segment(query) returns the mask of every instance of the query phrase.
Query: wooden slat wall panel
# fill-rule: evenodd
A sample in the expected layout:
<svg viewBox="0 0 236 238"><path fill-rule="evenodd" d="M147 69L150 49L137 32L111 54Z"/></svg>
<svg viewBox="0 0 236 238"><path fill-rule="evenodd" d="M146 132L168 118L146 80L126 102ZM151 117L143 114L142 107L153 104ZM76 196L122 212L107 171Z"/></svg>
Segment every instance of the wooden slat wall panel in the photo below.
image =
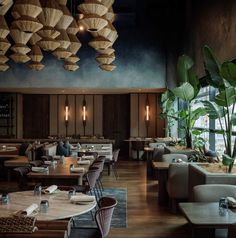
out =
<svg viewBox="0 0 236 238"><path fill-rule="evenodd" d="M93 97L94 103L94 118L93 116L94 123L93 121L94 127L94 135L103 135L103 96L101 95L94 95L94 99Z"/></svg>
<svg viewBox="0 0 236 238"><path fill-rule="evenodd" d="M58 98L59 102L58 100L58 128L59 128L58 135L65 136L66 134L65 117L65 107L66 95L59 95Z"/></svg>
<svg viewBox="0 0 236 238"><path fill-rule="evenodd" d="M164 131L165 125L165 120L161 119L159 115L160 115L161 111L160 102L160 97L161 97L159 93L157 96L157 114L156 112L157 116L157 125L156 136L159 137L165 137L165 129Z"/></svg>
<svg viewBox="0 0 236 238"><path fill-rule="evenodd" d="M91 95L86 95L85 97L87 109L86 112L86 120L85 135L93 135L93 96Z"/></svg>
<svg viewBox="0 0 236 238"><path fill-rule="evenodd" d="M130 94L130 137L135 137L139 136L139 128L138 111L139 111L138 104L138 94Z"/></svg>
<svg viewBox="0 0 236 238"><path fill-rule="evenodd" d="M82 135L84 134L82 120L82 109L83 95L76 95L76 128L77 134Z"/></svg>
<svg viewBox="0 0 236 238"><path fill-rule="evenodd" d="M142 137L147 137L147 131L146 127L145 118L146 110L145 112L146 98L146 94L139 94L139 136Z"/></svg>
<svg viewBox="0 0 236 238"><path fill-rule="evenodd" d="M23 98L22 94L17 94L17 113L16 130L17 130L16 134L17 138L23 138Z"/></svg>
<svg viewBox="0 0 236 238"><path fill-rule="evenodd" d="M149 124L147 137L155 137L156 135L156 129L157 123L156 125L157 115L157 108L156 103L157 105L156 98L156 94L148 94L148 98L150 107L150 122Z"/></svg>
<svg viewBox="0 0 236 238"><path fill-rule="evenodd" d="M69 121L67 130L67 134L71 136L71 135L75 134L75 122L74 124L75 118L75 95L68 95L69 112Z"/></svg>
<svg viewBox="0 0 236 238"><path fill-rule="evenodd" d="M57 129L58 125L58 121L57 114L58 110L57 105L57 95L50 95L50 124L49 123L50 129L50 135L57 135L58 133Z"/></svg>

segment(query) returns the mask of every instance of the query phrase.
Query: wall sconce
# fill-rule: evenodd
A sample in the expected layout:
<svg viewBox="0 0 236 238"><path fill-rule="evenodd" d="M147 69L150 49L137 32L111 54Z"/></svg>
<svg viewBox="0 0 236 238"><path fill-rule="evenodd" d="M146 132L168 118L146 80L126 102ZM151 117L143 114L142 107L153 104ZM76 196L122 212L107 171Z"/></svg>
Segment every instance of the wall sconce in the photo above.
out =
<svg viewBox="0 0 236 238"><path fill-rule="evenodd" d="M66 133L66 137L67 135L67 129L69 121L69 109L68 96L66 96L65 105L65 119Z"/></svg>
<svg viewBox="0 0 236 238"><path fill-rule="evenodd" d="M85 96L84 96L82 108L82 119L84 130L84 136L85 134L86 120L86 109L87 111Z"/></svg>
<svg viewBox="0 0 236 238"><path fill-rule="evenodd" d="M150 106L148 98L148 94L146 98L145 108L146 114L145 115L146 129L146 134L148 137L148 129L150 121Z"/></svg>

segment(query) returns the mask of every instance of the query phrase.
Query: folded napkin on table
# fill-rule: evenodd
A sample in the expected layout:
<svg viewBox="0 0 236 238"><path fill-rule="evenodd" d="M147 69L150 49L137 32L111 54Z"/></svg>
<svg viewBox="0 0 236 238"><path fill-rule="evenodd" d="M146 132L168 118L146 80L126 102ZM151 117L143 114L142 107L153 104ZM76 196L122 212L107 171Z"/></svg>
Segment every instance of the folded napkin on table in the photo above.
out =
<svg viewBox="0 0 236 238"><path fill-rule="evenodd" d="M86 172L85 171L85 169L81 167L77 167L75 168L71 168L71 172L80 173Z"/></svg>
<svg viewBox="0 0 236 238"><path fill-rule="evenodd" d="M88 156L84 155L82 157L83 160L90 160L94 159L94 156L92 155L86 155Z"/></svg>
<svg viewBox="0 0 236 238"><path fill-rule="evenodd" d="M57 164L57 161L44 161L44 164L48 165Z"/></svg>
<svg viewBox="0 0 236 238"><path fill-rule="evenodd" d="M236 206L236 200L232 197L227 197L229 207L231 207L235 208Z"/></svg>
<svg viewBox="0 0 236 238"><path fill-rule="evenodd" d="M52 185L43 190L44 193L47 194L51 194L57 190L58 186L56 185Z"/></svg>
<svg viewBox="0 0 236 238"><path fill-rule="evenodd" d="M71 196L70 201L73 203L90 203L95 201L95 196L91 196L87 195L81 193L81 194L73 196Z"/></svg>
<svg viewBox="0 0 236 238"><path fill-rule="evenodd" d="M76 162L80 165L90 165L90 161L88 160L80 160Z"/></svg>
<svg viewBox="0 0 236 238"><path fill-rule="evenodd" d="M54 158L52 159L57 159L57 160L61 159L61 156L57 155L56 155L52 157Z"/></svg>
<svg viewBox="0 0 236 238"><path fill-rule="evenodd" d="M7 146L7 148L5 149L10 150L16 150L18 148L15 147Z"/></svg>
<svg viewBox="0 0 236 238"><path fill-rule="evenodd" d="M19 215L28 216L32 214L32 213L38 209L38 205L34 203L32 204L28 207L26 209L22 210L17 213Z"/></svg>
<svg viewBox="0 0 236 238"><path fill-rule="evenodd" d="M100 149L105 150L109 150L110 148L111 147L106 147L104 146Z"/></svg>
<svg viewBox="0 0 236 238"><path fill-rule="evenodd" d="M33 167L31 168L32 172L43 172L48 171L48 168L46 167Z"/></svg>

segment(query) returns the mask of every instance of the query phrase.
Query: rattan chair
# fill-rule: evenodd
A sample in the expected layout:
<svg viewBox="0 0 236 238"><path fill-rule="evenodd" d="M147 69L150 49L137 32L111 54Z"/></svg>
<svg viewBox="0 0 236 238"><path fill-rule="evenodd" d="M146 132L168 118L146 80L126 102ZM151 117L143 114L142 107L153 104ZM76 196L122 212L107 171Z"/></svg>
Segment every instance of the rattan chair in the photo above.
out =
<svg viewBox="0 0 236 238"><path fill-rule="evenodd" d="M112 169L112 171L116 179L118 178L117 167L116 169L116 164L118 160L120 149L117 149L113 151L113 153L112 160L108 159L106 159L104 165L106 165L108 168L108 175L110 175L110 169Z"/></svg>

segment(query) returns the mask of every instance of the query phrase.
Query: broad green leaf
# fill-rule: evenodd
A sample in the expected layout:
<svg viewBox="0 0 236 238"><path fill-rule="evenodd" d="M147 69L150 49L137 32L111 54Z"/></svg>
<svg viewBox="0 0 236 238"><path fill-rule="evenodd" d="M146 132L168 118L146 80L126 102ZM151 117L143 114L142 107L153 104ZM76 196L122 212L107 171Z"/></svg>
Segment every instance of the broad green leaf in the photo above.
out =
<svg viewBox="0 0 236 238"><path fill-rule="evenodd" d="M231 106L233 104L236 102L236 96L235 89L232 87L228 87L230 88L226 88L226 89L221 91L217 96L216 94L215 100L216 104L220 106L227 107Z"/></svg>
<svg viewBox="0 0 236 238"><path fill-rule="evenodd" d="M208 115L210 119L215 119L222 118L224 115L223 108L219 106L214 102L208 101L201 101L203 104Z"/></svg>
<svg viewBox="0 0 236 238"><path fill-rule="evenodd" d="M194 125L197 119L198 120L201 116L205 116L206 115L206 111L205 108L201 107L200 107L196 109L191 112L191 120L190 118L191 122L191 127L194 127Z"/></svg>
<svg viewBox="0 0 236 238"><path fill-rule="evenodd" d="M207 77L208 83L212 86L218 88L223 84L223 80L221 76L220 75L220 65L213 53L210 47L206 46L204 46L203 51L204 60L205 68L210 77Z"/></svg>
<svg viewBox="0 0 236 238"><path fill-rule="evenodd" d="M236 87L236 65L230 62L225 62L221 67L221 73L222 77L228 81L233 87Z"/></svg>
<svg viewBox="0 0 236 238"><path fill-rule="evenodd" d="M190 83L186 82L184 83L180 86L173 89L172 91L175 95L175 96L180 98L185 101L191 101L194 97L194 89Z"/></svg>
<svg viewBox="0 0 236 238"><path fill-rule="evenodd" d="M229 156L225 154L223 154L222 157L222 161L223 165L228 166L230 166L234 161L234 159Z"/></svg>
<svg viewBox="0 0 236 238"><path fill-rule="evenodd" d="M192 134L195 136L197 136L201 135L204 131L198 130L192 130Z"/></svg>
<svg viewBox="0 0 236 238"><path fill-rule="evenodd" d="M189 82L188 70L193 66L193 62L191 58L190 57L186 55L183 55L178 58L177 67L177 77L180 84L185 82Z"/></svg>
<svg viewBox="0 0 236 238"><path fill-rule="evenodd" d="M188 115L188 114L186 110L183 110L179 111L179 117L183 119L187 117Z"/></svg>
<svg viewBox="0 0 236 238"><path fill-rule="evenodd" d="M193 86L194 90L194 96L195 98L198 94L200 90L200 84L199 80L197 76L193 70L192 68L190 69L189 69L188 73L188 77L189 83Z"/></svg>
<svg viewBox="0 0 236 238"><path fill-rule="evenodd" d="M235 126L236 124L236 113L233 113L231 116L231 124Z"/></svg>

